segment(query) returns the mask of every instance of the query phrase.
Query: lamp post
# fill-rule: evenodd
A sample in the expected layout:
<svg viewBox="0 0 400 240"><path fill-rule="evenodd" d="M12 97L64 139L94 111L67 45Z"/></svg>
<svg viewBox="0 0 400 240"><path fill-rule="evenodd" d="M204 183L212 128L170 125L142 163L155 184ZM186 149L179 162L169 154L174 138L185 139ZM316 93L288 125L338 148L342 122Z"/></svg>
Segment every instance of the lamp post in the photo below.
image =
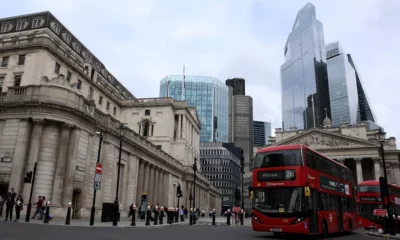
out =
<svg viewBox="0 0 400 240"><path fill-rule="evenodd" d="M118 163L117 182L116 191L116 195L114 203L114 211L113 222L113 226L117 226L118 224L119 205L118 194L119 196L119 190L120 172L121 160L122 150L122 146L124 133L126 128L125 123L121 123L118 129L119 130L120 138L119 157Z"/></svg>
<svg viewBox="0 0 400 240"><path fill-rule="evenodd" d="M243 150L241 150L241 161L240 159L241 165L241 209L244 209L244 161Z"/></svg>
<svg viewBox="0 0 400 240"><path fill-rule="evenodd" d="M196 224L196 220L197 214L195 210L196 208L196 180L197 164L197 158L195 158L194 161L194 163L192 167L194 172L194 183L193 200L193 209L194 213L193 224Z"/></svg>
<svg viewBox="0 0 400 240"><path fill-rule="evenodd" d="M92 226L94 225L95 207L96 198L97 188L98 187L94 186L93 199L92 207L91 209L90 222L90 226ZM96 166L97 168L97 164L100 163L100 159L102 143L103 139L103 130L99 131L101 132L96 132L96 133L99 137L98 157L97 160Z"/></svg>

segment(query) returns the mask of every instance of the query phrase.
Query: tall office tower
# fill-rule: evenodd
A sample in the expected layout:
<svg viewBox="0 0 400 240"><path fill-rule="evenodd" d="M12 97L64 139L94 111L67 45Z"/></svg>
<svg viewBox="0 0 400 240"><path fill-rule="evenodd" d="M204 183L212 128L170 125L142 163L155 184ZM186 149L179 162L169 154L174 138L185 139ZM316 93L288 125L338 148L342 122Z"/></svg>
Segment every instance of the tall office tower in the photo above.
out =
<svg viewBox="0 0 400 240"><path fill-rule="evenodd" d="M254 145L259 147L266 146L268 143L268 137L271 136L271 124L270 122L254 121L253 122L253 129Z"/></svg>
<svg viewBox="0 0 400 240"><path fill-rule="evenodd" d="M241 78L235 78L231 79L227 79L226 81L226 85L232 87L233 91L233 95L245 95L245 79Z"/></svg>
<svg viewBox="0 0 400 240"><path fill-rule="evenodd" d="M346 54L338 42L328 44L326 47L328 75L329 80L330 98L332 121L332 126L337 127L342 123L346 123L355 124L361 121L367 122L368 129L374 129L380 127L375 123L376 119L371 108L366 94L363 88L361 80L350 54Z"/></svg>
<svg viewBox="0 0 400 240"><path fill-rule="evenodd" d="M229 142L235 143L235 146L242 148L244 153L245 165L245 173L250 172L250 160L253 156L253 101L251 97L244 95L245 83L245 79L229 79L225 82L229 88Z"/></svg>
<svg viewBox="0 0 400 240"><path fill-rule="evenodd" d="M342 123L357 124L358 100L356 77L355 70L350 63L347 56L338 42L328 44L326 47L327 57L327 64L329 84L330 94L330 101L332 120L332 127L337 127Z"/></svg>
<svg viewBox="0 0 400 240"><path fill-rule="evenodd" d="M330 106L329 91L326 62L326 55L322 23L316 19L315 6L308 2L298 13L291 32L288 37L284 50L285 62L281 67L282 114L283 124L283 128L297 127L297 129L305 129L322 127L326 108L330 119Z"/></svg>
<svg viewBox="0 0 400 240"><path fill-rule="evenodd" d="M187 76L177 75L171 75L162 79L160 83L160 97L171 97L175 100L180 101L186 101L190 106L195 107L199 116L201 124L200 142L228 142L228 110L229 106L228 101L228 87L216 78L199 76Z"/></svg>

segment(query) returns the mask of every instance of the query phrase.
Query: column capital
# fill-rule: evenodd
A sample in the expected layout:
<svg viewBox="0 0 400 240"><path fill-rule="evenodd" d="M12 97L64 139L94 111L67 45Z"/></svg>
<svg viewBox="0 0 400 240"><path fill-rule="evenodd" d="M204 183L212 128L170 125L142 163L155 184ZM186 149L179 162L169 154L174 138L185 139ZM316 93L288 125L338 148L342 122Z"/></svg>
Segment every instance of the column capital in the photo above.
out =
<svg viewBox="0 0 400 240"><path fill-rule="evenodd" d="M68 132L75 126L73 125L68 123L64 123L62 124L61 125L61 130L64 131L68 131Z"/></svg>
<svg viewBox="0 0 400 240"><path fill-rule="evenodd" d="M45 119L35 118L34 120L33 118L33 123L35 127L42 127L44 126L46 121Z"/></svg>

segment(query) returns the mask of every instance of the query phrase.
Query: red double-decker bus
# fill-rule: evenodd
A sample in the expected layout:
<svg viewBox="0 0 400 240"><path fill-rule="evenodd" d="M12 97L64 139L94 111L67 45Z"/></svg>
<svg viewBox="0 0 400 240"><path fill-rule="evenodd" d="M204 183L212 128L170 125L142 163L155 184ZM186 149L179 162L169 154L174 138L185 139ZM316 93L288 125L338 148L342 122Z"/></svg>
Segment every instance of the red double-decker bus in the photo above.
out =
<svg viewBox="0 0 400 240"><path fill-rule="evenodd" d="M370 180L359 183L358 188L357 194L358 212L358 222L359 226L364 228L368 230L372 228L382 229L383 221L384 221L383 217L373 216L373 209L383 209L383 203L381 197L380 188L380 184L378 180ZM396 214L400 214L400 187L392 184L388 183L389 197L388 199L389 203L393 208L392 212Z"/></svg>
<svg viewBox="0 0 400 240"><path fill-rule="evenodd" d="M303 145L286 145L269 147L261 149L257 152L254 162L252 192L253 190L252 226L253 230L258 231L273 232L276 236L284 233L318 235L325 237L330 233L343 232L351 232L357 228L357 211L356 207L354 181L349 169L343 165Z"/></svg>

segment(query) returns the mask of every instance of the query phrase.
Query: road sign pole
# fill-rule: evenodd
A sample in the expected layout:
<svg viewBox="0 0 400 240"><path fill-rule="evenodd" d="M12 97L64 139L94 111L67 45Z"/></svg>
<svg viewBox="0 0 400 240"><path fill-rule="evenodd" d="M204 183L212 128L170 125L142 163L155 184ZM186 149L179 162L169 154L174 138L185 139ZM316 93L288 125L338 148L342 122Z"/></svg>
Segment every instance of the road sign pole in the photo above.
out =
<svg viewBox="0 0 400 240"><path fill-rule="evenodd" d="M97 187L96 180L96 175L98 171L99 163L100 165L100 174L102 171L102 167L100 161L101 149L103 138L103 132L101 129L99 136L99 142L98 155L96 167L94 192L93 195L93 201L91 210L90 221L90 226L93 226L94 224L95 209L96 195L96 190L101 188L99 183ZM100 179L101 181L101 176Z"/></svg>

